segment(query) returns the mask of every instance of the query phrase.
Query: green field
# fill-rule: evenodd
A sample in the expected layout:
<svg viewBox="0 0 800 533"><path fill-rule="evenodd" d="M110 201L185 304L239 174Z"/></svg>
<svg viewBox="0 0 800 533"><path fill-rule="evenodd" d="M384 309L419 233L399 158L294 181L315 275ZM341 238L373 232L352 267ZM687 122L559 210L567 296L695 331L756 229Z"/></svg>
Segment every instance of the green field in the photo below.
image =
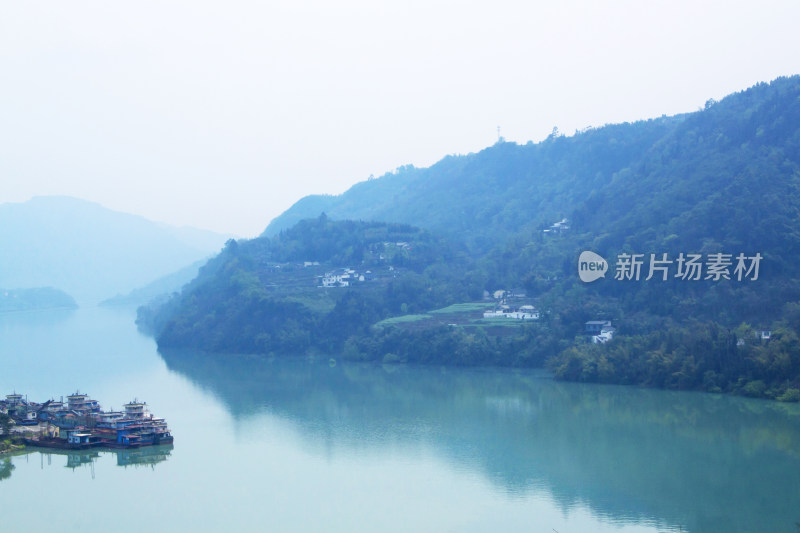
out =
<svg viewBox="0 0 800 533"><path fill-rule="evenodd" d="M285 297L285 300L300 303L315 312L323 313L327 313L333 310L336 304L336 299L326 291L315 287L310 290L306 290L302 292L298 291L292 296Z"/></svg>
<svg viewBox="0 0 800 533"><path fill-rule="evenodd" d="M467 303L463 303L453 304L444 308L433 310L428 313L437 314L462 313L480 311L494 307L496 303L490 302L469 302Z"/></svg>
<svg viewBox="0 0 800 533"><path fill-rule="evenodd" d="M409 314L385 319L375 324L377 326L381 327L406 323L416 322L432 318L427 314Z"/></svg>
<svg viewBox="0 0 800 533"><path fill-rule="evenodd" d="M527 320L520 320L511 318L497 317L491 318L482 318L473 322L477 325L493 326L510 327L520 327L525 324L533 321Z"/></svg>
<svg viewBox="0 0 800 533"><path fill-rule="evenodd" d="M491 302L466 302L451 305L443 308L432 310L426 313L420 314L412 314L389 318L379 322L375 325L381 327L393 325L407 325L413 328L417 326L422 322L429 322L437 324L449 324L468 325L474 323L482 319L482 313L485 309L493 307L495 304ZM500 319L502 323L506 319ZM491 325L495 325L492 321ZM427 326L432 325L428 323Z"/></svg>

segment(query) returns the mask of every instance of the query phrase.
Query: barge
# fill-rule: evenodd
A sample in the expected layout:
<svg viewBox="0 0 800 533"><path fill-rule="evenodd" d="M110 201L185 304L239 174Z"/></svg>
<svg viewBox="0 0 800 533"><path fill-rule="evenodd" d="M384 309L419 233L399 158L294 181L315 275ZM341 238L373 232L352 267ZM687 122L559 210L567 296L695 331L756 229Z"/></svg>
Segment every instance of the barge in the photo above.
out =
<svg viewBox="0 0 800 533"><path fill-rule="evenodd" d="M80 450L103 446L104 442L102 438L92 435L91 433L74 431L70 433L66 439L47 435L43 435L23 438L24 443L29 446L69 450Z"/></svg>

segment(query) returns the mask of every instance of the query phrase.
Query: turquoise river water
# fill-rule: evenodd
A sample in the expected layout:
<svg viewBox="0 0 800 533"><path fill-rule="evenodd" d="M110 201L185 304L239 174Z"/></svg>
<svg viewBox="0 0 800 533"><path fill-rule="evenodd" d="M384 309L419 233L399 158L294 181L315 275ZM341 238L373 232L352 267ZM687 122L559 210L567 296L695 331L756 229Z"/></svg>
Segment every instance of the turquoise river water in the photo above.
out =
<svg viewBox="0 0 800 533"><path fill-rule="evenodd" d="M0 460L0 530L20 532L54 530L65 532L115 531L440 532L795 532L800 528L800 406L722 396L555 382L542 371L365 365L301 358L273 359L158 352L153 340L135 330L133 311L88 308L72 311L0 315L0 395L17 391L37 402L81 390L111 409L138 397L168 421L176 440L173 446L127 451L79 453L29 451Z"/></svg>

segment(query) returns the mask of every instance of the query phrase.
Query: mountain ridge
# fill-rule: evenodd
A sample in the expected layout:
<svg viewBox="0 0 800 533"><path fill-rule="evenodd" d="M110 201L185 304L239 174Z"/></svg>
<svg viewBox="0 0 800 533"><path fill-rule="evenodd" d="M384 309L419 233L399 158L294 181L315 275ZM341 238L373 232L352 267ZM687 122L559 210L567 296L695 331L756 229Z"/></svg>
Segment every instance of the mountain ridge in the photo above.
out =
<svg viewBox="0 0 800 533"><path fill-rule="evenodd" d="M204 244L204 250L195 246L203 241L196 236L213 236L212 232L193 233L195 240L190 243L179 235L182 230L166 228L141 216L110 210L96 203L66 196L39 196L25 202L0 204L0 250L0 285L9 288L47 286L59 287L82 303L95 303L104 298L142 286L159 277L175 271L220 249L227 236L217 236L218 245Z"/></svg>
<svg viewBox="0 0 800 533"><path fill-rule="evenodd" d="M303 198L270 222L261 236L272 236L303 218L314 218L324 211L331 219L375 220L413 224L458 240L466 232L472 236L471 247L484 252L497 242L495 235L505 228L513 228L521 220L542 225L561 219L574 209L586 196L562 183L564 175L572 177L570 184L581 182L588 185L608 184L615 173L634 163L636 156L679 125L687 114L589 129L570 137L552 135L542 143L519 145L512 142L499 142L474 154L447 156L427 169L406 165L375 179L359 182L340 195L311 195ZM537 205L525 205L525 199L537 198ZM577 153L568 160L563 157L570 149ZM448 206L450 216L445 216L439 206ZM460 202L453 206L454 197Z"/></svg>

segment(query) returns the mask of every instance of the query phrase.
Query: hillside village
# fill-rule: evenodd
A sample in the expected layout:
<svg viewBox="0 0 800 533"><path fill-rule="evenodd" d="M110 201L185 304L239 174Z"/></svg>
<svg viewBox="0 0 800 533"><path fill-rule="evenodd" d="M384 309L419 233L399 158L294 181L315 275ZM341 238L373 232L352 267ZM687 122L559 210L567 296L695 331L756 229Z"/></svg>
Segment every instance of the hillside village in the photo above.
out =
<svg viewBox="0 0 800 533"><path fill-rule="evenodd" d="M343 267L327 272L322 276L318 286L323 287L347 287L354 284L373 280L374 276L371 270L357 270L347 267ZM393 271L393 266L388 268Z"/></svg>
<svg viewBox="0 0 800 533"><path fill-rule="evenodd" d="M515 322L521 323L540 320L541 312L534 304L534 300L528 297L525 290L521 288L484 291L483 301L492 305L484 305L480 314L476 315L473 307L464 307L471 312L453 312L440 314L436 323L445 322L451 326L475 325L482 322L487 326L497 326L503 323L510 325ZM273 272L281 272L285 275L293 271L310 273L300 277L283 278L287 281L291 279L296 291L311 284L317 288L330 289L341 289L357 287L372 282L396 279L402 270L390 265L355 268L348 266L333 268L317 261L304 261L300 263L275 264L270 267ZM585 323L582 333L591 343L604 344L612 340L616 331L609 320L593 320ZM429 322L421 318L429 315L414 315L415 320L403 320L403 315L385 322L417 329ZM384 247L390 246L396 250L410 250L406 243L383 243ZM553 224L553 231L565 231L568 227L565 220ZM385 261L385 257L377 254L375 258L380 262ZM474 305L466 303L457 305L469 306ZM439 312L434 310L434 316Z"/></svg>
<svg viewBox="0 0 800 533"><path fill-rule="evenodd" d="M541 314L523 289L516 288L511 290L499 289L492 292L484 291L484 301L493 301L494 305L485 308L482 312L482 318L489 324L497 324L494 319L507 319L511 321L535 321L540 319ZM317 276L319 288L344 288L375 280L375 274L370 270L342 267L325 272L323 276ZM604 344L612 340L616 330L609 320L586 321L583 333L592 343ZM443 313L448 317L450 327L475 324L475 317L470 303L461 304L469 313L457 312ZM384 321L386 323L409 325L416 322L415 327L422 326L426 315L412 315L413 319L405 320L401 317ZM394 267L388 266L388 272L395 271ZM311 262L305 262L303 266L312 266ZM442 312L433 310L433 314Z"/></svg>
<svg viewBox="0 0 800 533"><path fill-rule="evenodd" d="M490 294L487 290L484 294L484 299L493 299L497 301L494 307L483 312L483 318L487 319L498 318L504 318L520 320L538 320L540 315L531 301L527 298L524 289L515 289L513 290L497 290Z"/></svg>
<svg viewBox="0 0 800 533"><path fill-rule="evenodd" d="M359 283L374 281L376 276L372 269L364 268L358 269L346 266L327 271L322 275L317 277L319 280L318 287L333 288L349 287ZM385 242L379 243L367 252L367 258L361 262L365 264L384 265L399 254L407 257L413 248L410 243L403 241L398 242ZM303 267L320 266L320 261L304 261ZM390 265L385 269L388 275L394 278L395 267Z"/></svg>

